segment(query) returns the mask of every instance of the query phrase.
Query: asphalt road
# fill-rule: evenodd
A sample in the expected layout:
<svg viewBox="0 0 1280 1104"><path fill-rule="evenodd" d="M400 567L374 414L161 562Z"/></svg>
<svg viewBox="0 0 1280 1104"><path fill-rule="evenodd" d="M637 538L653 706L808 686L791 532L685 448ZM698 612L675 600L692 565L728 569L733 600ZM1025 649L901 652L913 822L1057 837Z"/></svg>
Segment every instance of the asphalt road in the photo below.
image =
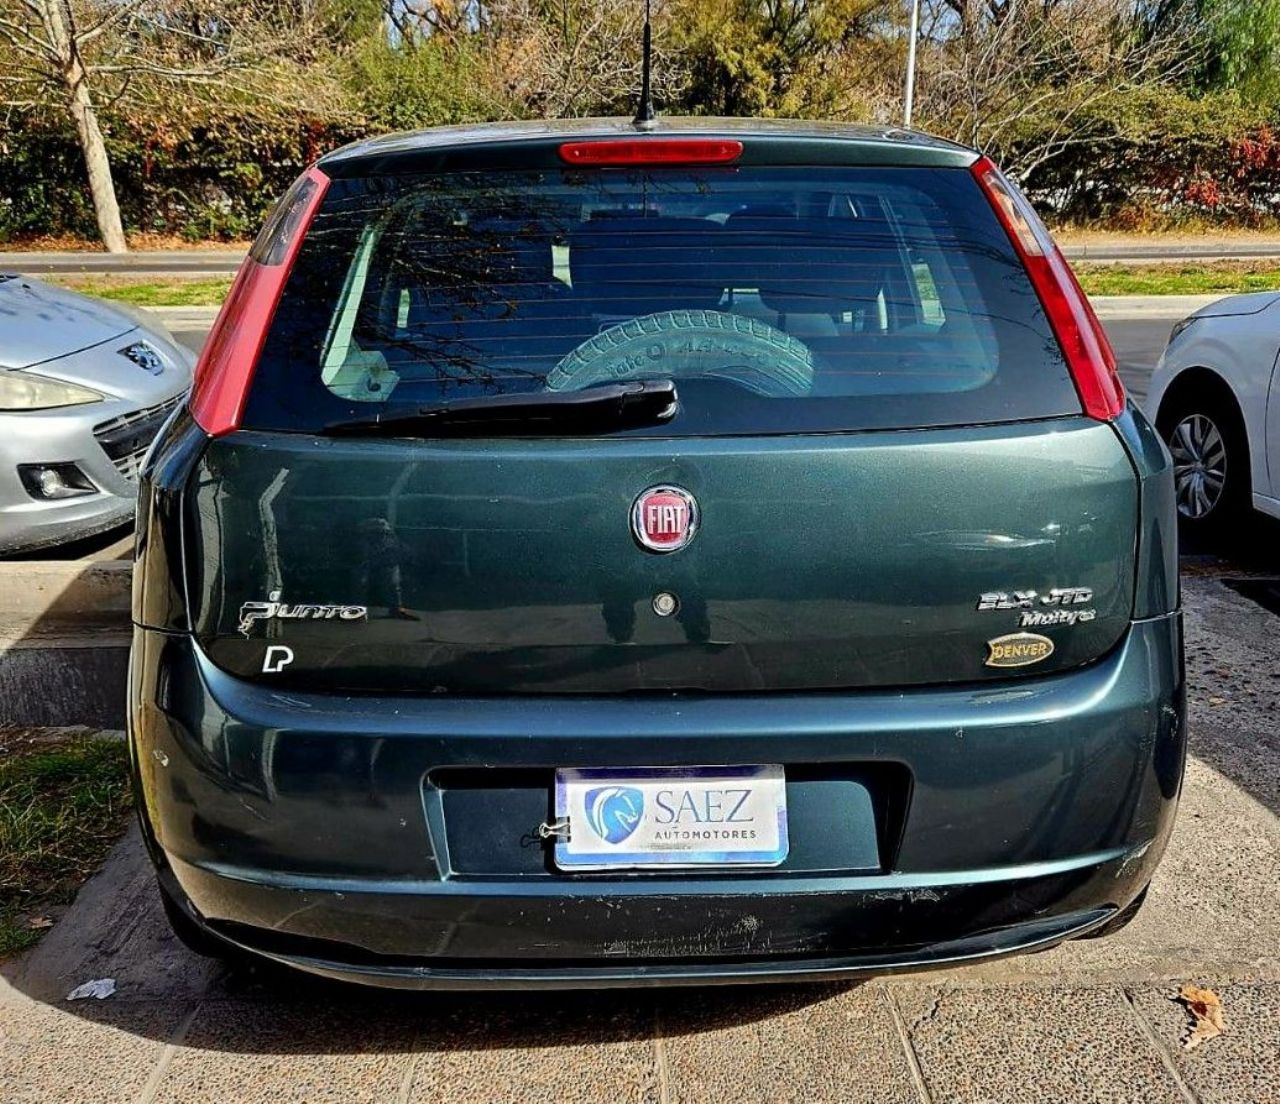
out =
<svg viewBox="0 0 1280 1104"><path fill-rule="evenodd" d="M0 252L0 271L18 272L24 275L43 276L51 274L70 275L120 275L129 276L204 277L230 275L235 272L243 258L243 253L237 250L176 250L137 252L123 255L89 252Z"/></svg>
<svg viewBox="0 0 1280 1104"><path fill-rule="evenodd" d="M1129 393L1141 407L1146 397L1151 375L1166 343L1172 323L1166 318L1143 318L1107 320L1103 324L1115 350L1122 380Z"/></svg>

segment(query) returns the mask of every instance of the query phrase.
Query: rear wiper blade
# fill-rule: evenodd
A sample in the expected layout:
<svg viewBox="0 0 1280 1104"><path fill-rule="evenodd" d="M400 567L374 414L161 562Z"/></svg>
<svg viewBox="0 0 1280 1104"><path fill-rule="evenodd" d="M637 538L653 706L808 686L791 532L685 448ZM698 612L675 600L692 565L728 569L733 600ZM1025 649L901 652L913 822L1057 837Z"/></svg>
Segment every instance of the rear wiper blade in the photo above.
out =
<svg viewBox="0 0 1280 1104"><path fill-rule="evenodd" d="M635 425L666 421L675 415L679 403L676 384L671 378L606 384L569 392L539 392L481 396L430 406L326 424L322 432L332 435L393 435L426 436L460 434L480 430L504 433L587 432L624 425Z"/></svg>

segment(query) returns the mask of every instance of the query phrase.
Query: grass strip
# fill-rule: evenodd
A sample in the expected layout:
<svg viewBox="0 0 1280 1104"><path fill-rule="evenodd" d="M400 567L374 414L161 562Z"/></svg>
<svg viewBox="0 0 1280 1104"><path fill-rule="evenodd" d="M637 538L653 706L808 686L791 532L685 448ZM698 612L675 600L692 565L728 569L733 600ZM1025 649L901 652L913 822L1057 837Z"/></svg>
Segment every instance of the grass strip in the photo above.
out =
<svg viewBox="0 0 1280 1104"><path fill-rule="evenodd" d="M46 911L68 905L81 885L98 867L124 831L131 802L126 745L121 739L80 733L55 741L23 742L11 734L0 735L0 960L39 941Z"/></svg>
<svg viewBox="0 0 1280 1104"><path fill-rule="evenodd" d="M1168 263L1139 266L1104 265L1079 262L1073 265L1082 286L1089 295L1121 296L1126 295L1169 295L1230 294L1247 292L1280 290L1280 265L1269 261L1251 262Z"/></svg>
<svg viewBox="0 0 1280 1104"><path fill-rule="evenodd" d="M47 281L87 295L140 307L173 306L193 307L220 306L230 287L232 277L217 277L149 280L124 277L112 277L50 276Z"/></svg>

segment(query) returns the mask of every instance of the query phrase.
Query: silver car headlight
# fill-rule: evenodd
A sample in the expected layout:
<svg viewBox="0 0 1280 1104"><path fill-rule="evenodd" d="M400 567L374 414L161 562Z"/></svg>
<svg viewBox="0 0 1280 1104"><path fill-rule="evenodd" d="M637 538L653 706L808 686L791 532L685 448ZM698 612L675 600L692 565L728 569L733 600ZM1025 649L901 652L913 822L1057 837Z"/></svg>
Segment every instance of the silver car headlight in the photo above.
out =
<svg viewBox="0 0 1280 1104"><path fill-rule="evenodd" d="M102 401L104 396L97 392L81 386L32 374L27 371L0 371L0 412L31 411L90 404Z"/></svg>

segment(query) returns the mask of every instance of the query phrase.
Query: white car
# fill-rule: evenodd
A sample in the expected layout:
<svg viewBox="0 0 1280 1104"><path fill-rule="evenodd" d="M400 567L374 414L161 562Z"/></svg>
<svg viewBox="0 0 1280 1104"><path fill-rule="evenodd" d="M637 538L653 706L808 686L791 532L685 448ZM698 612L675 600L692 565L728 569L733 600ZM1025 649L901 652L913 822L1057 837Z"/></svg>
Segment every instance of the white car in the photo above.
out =
<svg viewBox="0 0 1280 1104"><path fill-rule="evenodd" d="M1280 291L1230 296L1199 310L1176 325L1151 381L1146 408L1174 457L1177 507L1181 524L1187 531L1217 531L1245 517L1251 508L1280 519L1280 375L1277 371L1277 355L1280 350Z"/></svg>

